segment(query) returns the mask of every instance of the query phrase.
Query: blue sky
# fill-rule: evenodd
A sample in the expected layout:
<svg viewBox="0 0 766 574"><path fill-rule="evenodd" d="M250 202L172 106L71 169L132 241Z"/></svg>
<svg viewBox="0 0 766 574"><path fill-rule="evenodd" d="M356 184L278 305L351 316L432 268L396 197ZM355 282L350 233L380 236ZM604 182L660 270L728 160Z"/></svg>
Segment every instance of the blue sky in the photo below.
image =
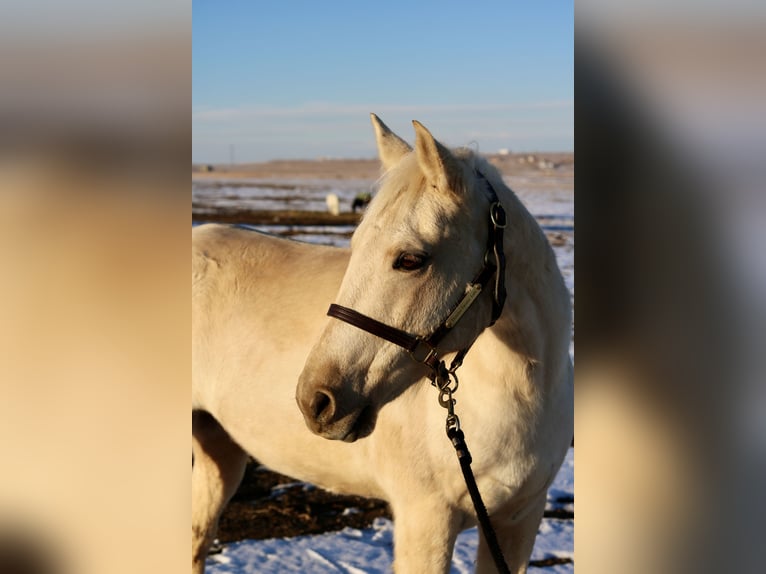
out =
<svg viewBox="0 0 766 574"><path fill-rule="evenodd" d="M485 153L507 148L516 151L573 150L573 3L569 1L399 1L225 1L193 0L193 81L192 86L193 162L228 162L233 147L236 162L291 158L342 157L356 158L376 156L368 112L375 112L403 138L412 141L411 119L422 121L440 141L453 146L472 144Z"/></svg>

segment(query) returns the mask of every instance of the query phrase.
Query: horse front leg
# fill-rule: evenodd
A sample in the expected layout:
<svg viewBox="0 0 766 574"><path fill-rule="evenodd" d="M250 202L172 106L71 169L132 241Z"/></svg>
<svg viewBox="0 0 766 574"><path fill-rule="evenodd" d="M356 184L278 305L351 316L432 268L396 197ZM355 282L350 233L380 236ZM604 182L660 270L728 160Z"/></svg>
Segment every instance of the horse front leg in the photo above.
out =
<svg viewBox="0 0 766 574"><path fill-rule="evenodd" d="M421 500L414 503L411 498L405 503L397 504L391 503L394 516L394 562L393 569L396 574L449 574L454 545L459 531L459 522L458 515L450 510L443 502L430 502Z"/></svg>
<svg viewBox="0 0 766 574"><path fill-rule="evenodd" d="M193 412L192 426L193 431L192 506L192 574L203 574L207 555L216 533L218 520L225 505L233 495L241 482L248 456L229 436L220 424L208 412Z"/></svg>
<svg viewBox="0 0 766 574"><path fill-rule="evenodd" d="M531 503L526 513L521 517L510 517L502 513L497 513L490 517L493 526L507 565L511 574L525 574L526 572L546 503L546 491ZM476 574L497 574L497 569L486 541L480 531L478 551L477 555Z"/></svg>

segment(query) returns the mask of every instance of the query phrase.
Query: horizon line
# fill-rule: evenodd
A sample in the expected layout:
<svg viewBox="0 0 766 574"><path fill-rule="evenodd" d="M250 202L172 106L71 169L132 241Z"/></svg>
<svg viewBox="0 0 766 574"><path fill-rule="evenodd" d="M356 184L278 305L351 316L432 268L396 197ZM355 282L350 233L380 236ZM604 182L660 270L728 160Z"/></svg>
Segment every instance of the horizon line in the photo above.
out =
<svg viewBox="0 0 766 574"><path fill-rule="evenodd" d="M306 157L294 157L296 158L282 157L262 160L242 161L228 162L230 161L215 161L193 160L191 165L234 166L242 166L256 164L261 164L279 162L311 162L334 161L380 161L377 156L331 156ZM486 153L479 152L479 155L486 156L498 156L503 157L510 156L533 155L538 155L575 154L574 149L552 150L539 150L531 149L517 151L509 150L507 154L498 151Z"/></svg>

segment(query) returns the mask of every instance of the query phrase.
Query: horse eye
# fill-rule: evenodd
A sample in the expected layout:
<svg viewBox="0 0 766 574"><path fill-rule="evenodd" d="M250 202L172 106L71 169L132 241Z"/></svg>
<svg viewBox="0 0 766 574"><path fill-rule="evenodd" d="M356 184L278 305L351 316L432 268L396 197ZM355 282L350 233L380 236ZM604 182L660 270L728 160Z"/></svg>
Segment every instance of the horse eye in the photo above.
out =
<svg viewBox="0 0 766 574"><path fill-rule="evenodd" d="M422 254L408 253L401 253L393 264L393 268L405 271L412 271L422 268L428 257Z"/></svg>

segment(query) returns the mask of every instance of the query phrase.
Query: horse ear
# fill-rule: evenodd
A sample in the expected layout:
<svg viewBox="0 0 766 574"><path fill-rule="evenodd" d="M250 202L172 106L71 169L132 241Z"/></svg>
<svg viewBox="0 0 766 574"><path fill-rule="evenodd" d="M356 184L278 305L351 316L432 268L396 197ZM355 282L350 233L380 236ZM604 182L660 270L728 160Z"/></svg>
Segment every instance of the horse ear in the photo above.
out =
<svg viewBox="0 0 766 574"><path fill-rule="evenodd" d="M453 189L460 179L462 172L461 168L450 151L435 139L431 134L420 122L413 120L416 136L415 147L419 166L430 183L440 189Z"/></svg>
<svg viewBox="0 0 766 574"><path fill-rule="evenodd" d="M388 169L397 163L403 156L412 151L411 146L395 134L373 113L371 113L371 120L375 133L379 156L384 169Z"/></svg>

